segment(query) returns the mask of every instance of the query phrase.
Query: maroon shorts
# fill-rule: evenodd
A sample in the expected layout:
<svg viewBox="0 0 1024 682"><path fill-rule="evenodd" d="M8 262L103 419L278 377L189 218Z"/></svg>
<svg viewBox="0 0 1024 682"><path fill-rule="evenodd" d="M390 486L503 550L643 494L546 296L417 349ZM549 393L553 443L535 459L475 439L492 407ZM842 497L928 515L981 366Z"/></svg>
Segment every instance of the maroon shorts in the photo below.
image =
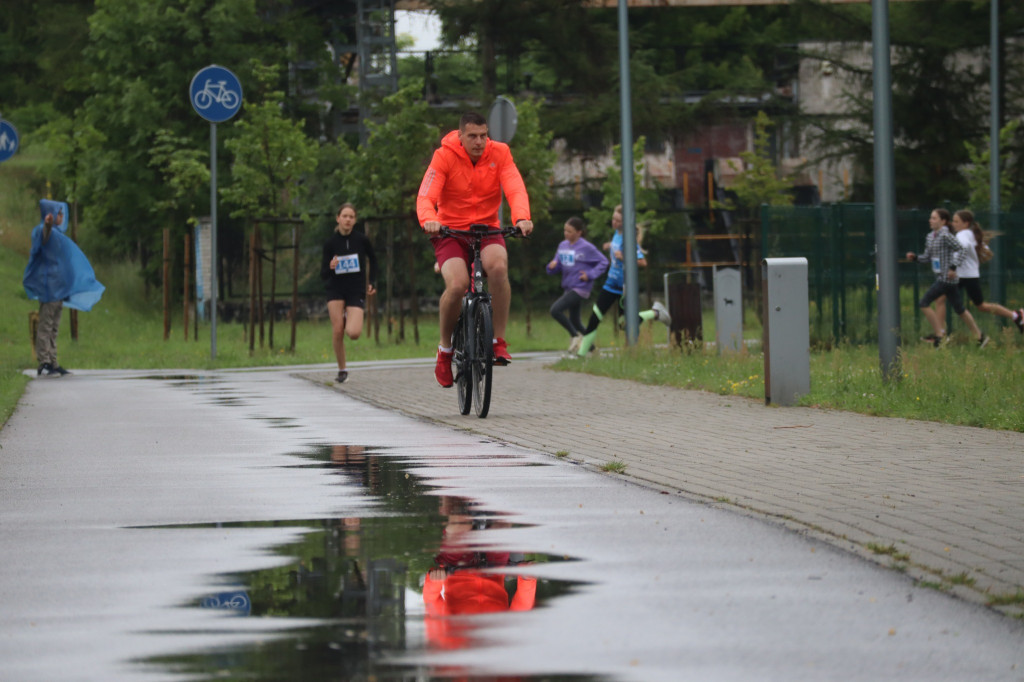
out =
<svg viewBox="0 0 1024 682"><path fill-rule="evenodd" d="M439 266L443 266L446 261L452 258L459 258L463 260L468 268L472 261L472 251L468 241L455 237L441 237L435 236L430 238L434 248L436 261ZM482 241L482 248L495 243L505 247L505 239L501 234L484 237Z"/></svg>

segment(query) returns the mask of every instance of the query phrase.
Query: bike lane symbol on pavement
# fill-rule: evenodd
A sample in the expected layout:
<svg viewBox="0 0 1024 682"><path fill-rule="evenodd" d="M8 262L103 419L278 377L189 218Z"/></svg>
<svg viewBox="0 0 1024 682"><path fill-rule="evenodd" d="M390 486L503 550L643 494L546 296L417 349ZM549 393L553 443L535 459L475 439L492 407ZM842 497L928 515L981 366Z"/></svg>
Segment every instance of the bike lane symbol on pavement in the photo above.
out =
<svg viewBox="0 0 1024 682"><path fill-rule="evenodd" d="M239 81L233 72L221 66L210 65L197 72L193 78L190 87L190 101L195 111L203 118L213 123L220 123L228 120L236 114L242 103L242 89Z"/></svg>

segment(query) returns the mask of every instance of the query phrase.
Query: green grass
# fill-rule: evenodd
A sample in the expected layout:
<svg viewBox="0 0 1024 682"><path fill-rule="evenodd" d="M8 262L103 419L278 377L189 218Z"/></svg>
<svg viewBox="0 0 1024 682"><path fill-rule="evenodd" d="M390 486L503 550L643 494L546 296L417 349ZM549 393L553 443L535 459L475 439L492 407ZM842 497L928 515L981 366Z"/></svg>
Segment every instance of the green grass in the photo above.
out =
<svg viewBox="0 0 1024 682"><path fill-rule="evenodd" d="M1024 605L1024 590L1019 590L1015 593L1010 593L999 595L992 595L988 600L988 605L993 606L1009 606Z"/></svg>
<svg viewBox="0 0 1024 682"><path fill-rule="evenodd" d="M876 555L884 555L892 557L895 561L909 561L909 554L898 550L894 543L886 546L871 542L868 542L865 546L867 549Z"/></svg>
<svg viewBox="0 0 1024 682"><path fill-rule="evenodd" d="M1024 381L1024 341L1015 328L1005 328L986 349L979 349L965 336L957 335L949 346L938 350L918 341L909 342L902 347L900 381L882 381L879 354L876 346L842 346L810 353L810 392L798 400L801 406L846 410L872 415L916 419L1024 432ZM664 385L764 400L764 357L757 349L736 354L718 355L712 348L698 347L690 352L653 345L641 335L640 343L628 349L583 360L560 360L555 366L560 370L584 372L616 378L627 378L654 385Z"/></svg>
<svg viewBox="0 0 1024 682"><path fill-rule="evenodd" d="M601 471L612 473L623 473L626 469L626 465L624 462L617 460L613 460L603 464L601 467Z"/></svg>

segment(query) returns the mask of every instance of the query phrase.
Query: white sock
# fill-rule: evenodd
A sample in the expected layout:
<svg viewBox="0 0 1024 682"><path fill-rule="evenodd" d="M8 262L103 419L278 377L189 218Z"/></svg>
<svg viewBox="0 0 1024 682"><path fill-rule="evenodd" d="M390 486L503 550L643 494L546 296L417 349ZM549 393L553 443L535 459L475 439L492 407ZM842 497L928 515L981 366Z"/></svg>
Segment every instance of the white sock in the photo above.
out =
<svg viewBox="0 0 1024 682"><path fill-rule="evenodd" d="M445 353L451 353L452 351L452 347L446 347L439 345L439 350Z"/></svg>

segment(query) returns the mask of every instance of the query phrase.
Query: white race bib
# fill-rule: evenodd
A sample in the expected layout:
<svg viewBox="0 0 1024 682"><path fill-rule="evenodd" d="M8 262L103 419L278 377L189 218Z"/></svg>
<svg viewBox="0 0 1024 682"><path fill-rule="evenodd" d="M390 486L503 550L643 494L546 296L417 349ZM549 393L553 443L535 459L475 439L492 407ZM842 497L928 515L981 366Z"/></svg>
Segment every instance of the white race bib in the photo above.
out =
<svg viewBox="0 0 1024 682"><path fill-rule="evenodd" d="M351 255L337 256L337 263L335 269L335 274L346 274L360 271L359 254L349 254Z"/></svg>
<svg viewBox="0 0 1024 682"><path fill-rule="evenodd" d="M558 260L563 267L572 268L575 264L575 258L576 252L573 250L564 250L558 252Z"/></svg>
<svg viewBox="0 0 1024 682"><path fill-rule="evenodd" d="M939 258L932 258L932 269L935 274L941 274L941 262Z"/></svg>

